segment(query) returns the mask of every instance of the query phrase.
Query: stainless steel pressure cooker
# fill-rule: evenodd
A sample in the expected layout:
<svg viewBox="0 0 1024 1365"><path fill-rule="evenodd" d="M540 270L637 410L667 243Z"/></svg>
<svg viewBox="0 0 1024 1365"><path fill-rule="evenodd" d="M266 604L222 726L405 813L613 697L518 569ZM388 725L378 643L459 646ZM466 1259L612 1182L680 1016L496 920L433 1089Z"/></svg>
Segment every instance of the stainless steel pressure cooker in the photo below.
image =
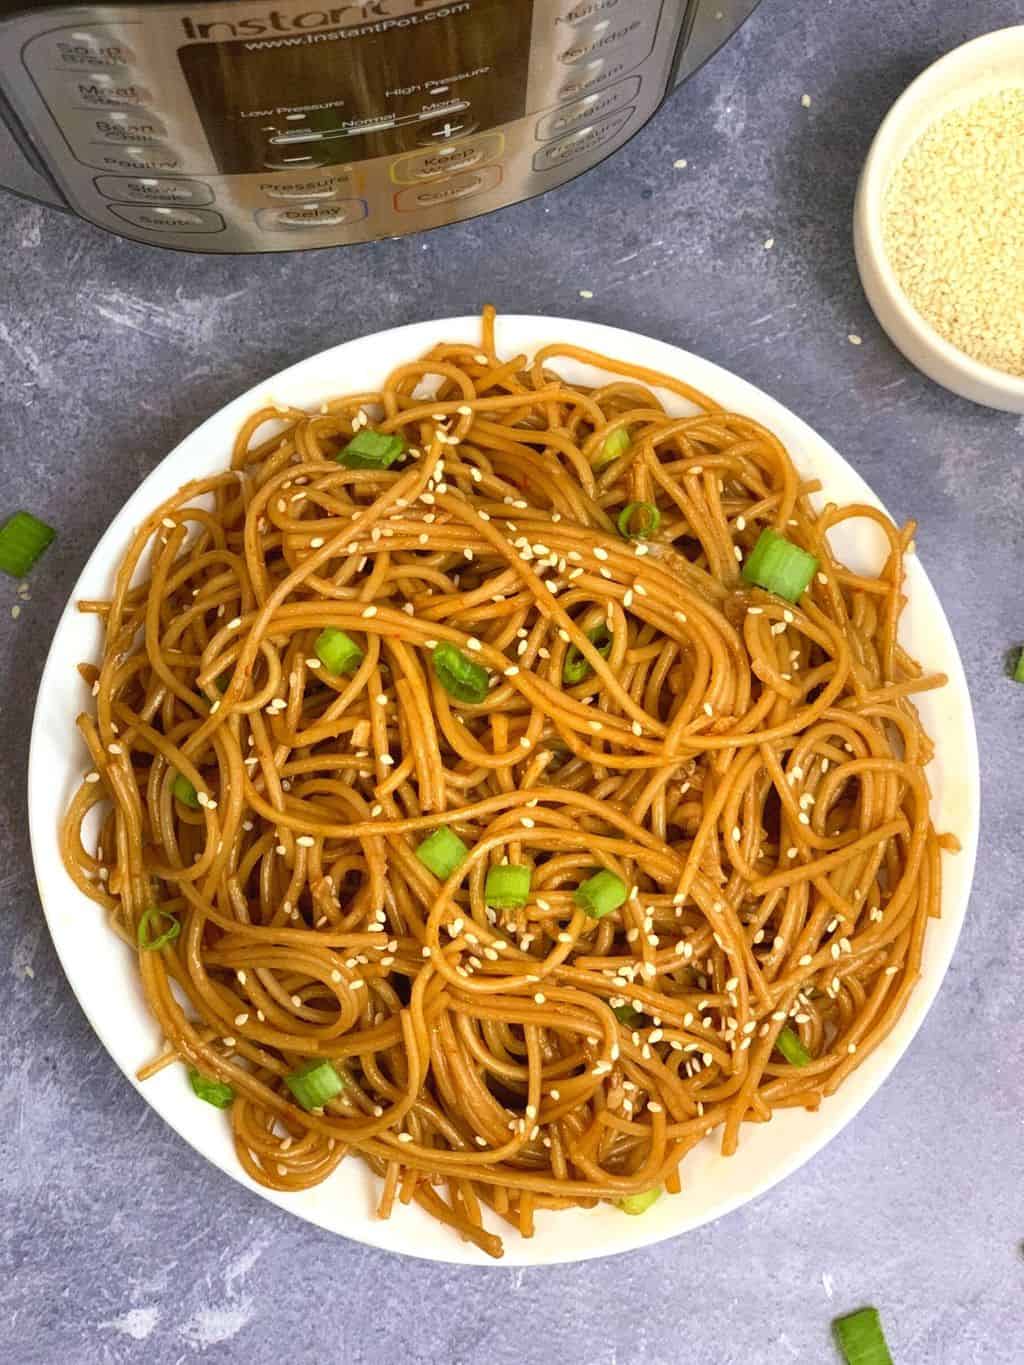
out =
<svg viewBox="0 0 1024 1365"><path fill-rule="evenodd" d="M63 207L112 232L154 245L204 252L280 251L359 242L416 232L497 209L554 188L612 154L650 118L672 88L700 65L744 20L759 0L374 0L337 4L327 0L221 0L217 3L117 3L67 6L44 0L0 0L0 184L29 197Z"/></svg>

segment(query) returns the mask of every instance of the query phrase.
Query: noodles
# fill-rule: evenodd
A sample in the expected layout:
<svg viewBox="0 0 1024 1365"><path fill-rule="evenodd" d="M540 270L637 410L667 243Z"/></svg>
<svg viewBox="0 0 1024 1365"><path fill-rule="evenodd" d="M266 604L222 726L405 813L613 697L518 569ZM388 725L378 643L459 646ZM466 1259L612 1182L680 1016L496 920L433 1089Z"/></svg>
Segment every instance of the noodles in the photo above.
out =
<svg viewBox="0 0 1024 1365"><path fill-rule="evenodd" d="M811 508L810 493L775 436L679 382L570 347L499 359L487 310L481 347L452 343L395 369L382 390L335 399L314 413L266 407L239 434L230 470L186 485L139 526L99 615L106 635L99 666L82 665L96 705L77 722L95 764L71 802L61 839L68 872L134 947L147 1003L169 1047L143 1074L178 1060L234 1090L229 1114L240 1164L261 1185L292 1191L321 1183L345 1158L361 1157L381 1179L380 1216L411 1200L495 1257L502 1251L483 1209L531 1236L536 1213L681 1186L684 1155L714 1129L731 1154L745 1120L765 1121L778 1106L816 1107L885 1039L915 987L926 927L940 900L940 840L930 824L925 766L933 752L908 695L936 685L897 643L904 561L912 535L869 506ZM819 571L796 605L746 583L739 569L767 527L816 556ZM851 572L833 558L827 533L851 519L869 519L887 537L888 557L877 578ZM593 363L612 377L595 389L559 379L561 361ZM667 416L651 385L692 402L693 416ZM315 1087L334 1076L342 1087L318 1105Z"/></svg>

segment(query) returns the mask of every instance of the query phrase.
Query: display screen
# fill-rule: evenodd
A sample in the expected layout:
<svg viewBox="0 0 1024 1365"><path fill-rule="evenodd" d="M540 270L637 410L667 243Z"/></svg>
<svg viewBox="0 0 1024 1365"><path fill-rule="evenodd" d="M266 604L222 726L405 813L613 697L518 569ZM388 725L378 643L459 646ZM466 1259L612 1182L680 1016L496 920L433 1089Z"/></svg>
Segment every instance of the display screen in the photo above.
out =
<svg viewBox="0 0 1024 1365"><path fill-rule="evenodd" d="M435 8L407 3L407 14L324 28L339 11L264 10L258 18L191 23L193 43L179 49L179 59L220 172L227 174L305 168L364 160L422 147L438 146L473 129L484 129L523 116L525 108L533 0L464 0Z"/></svg>

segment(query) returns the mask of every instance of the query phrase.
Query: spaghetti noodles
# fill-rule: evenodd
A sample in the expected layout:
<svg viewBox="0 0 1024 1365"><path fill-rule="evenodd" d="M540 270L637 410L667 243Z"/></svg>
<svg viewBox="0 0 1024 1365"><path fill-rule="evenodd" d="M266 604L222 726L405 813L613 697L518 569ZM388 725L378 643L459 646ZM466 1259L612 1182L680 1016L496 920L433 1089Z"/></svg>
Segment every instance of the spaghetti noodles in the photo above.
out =
<svg viewBox="0 0 1024 1365"><path fill-rule="evenodd" d="M501 360L487 309L480 347L449 343L395 369L382 389L335 399L314 413L268 405L239 432L230 470L187 484L138 527L107 602L82 603L104 623L102 659L82 668L96 704L77 721L95 764L71 802L62 836L67 870L137 951L142 987L168 1048L143 1074L184 1061L200 1097L228 1107L239 1161L252 1178L279 1191L312 1187L354 1155L381 1177L380 1216L411 1200L495 1257L502 1245L482 1216L485 1205L528 1237L537 1211L613 1201L638 1212L657 1188L678 1192L682 1157L715 1128L731 1154L745 1120L766 1121L779 1106L817 1107L886 1037L915 986L928 919L939 912L941 839L931 827L925 767L933 751L908 697L945 680L924 674L897 642L904 560L912 535L869 505L813 509L806 484L773 434L672 378L567 346ZM749 584L740 572L765 528L815 557L817 571L796 603ZM888 559L876 578L851 572L832 556L828 532L854 518L870 519L888 538ZM560 360L593 364L610 377L595 388L559 378ZM693 415L668 416L654 389L688 400Z"/></svg>

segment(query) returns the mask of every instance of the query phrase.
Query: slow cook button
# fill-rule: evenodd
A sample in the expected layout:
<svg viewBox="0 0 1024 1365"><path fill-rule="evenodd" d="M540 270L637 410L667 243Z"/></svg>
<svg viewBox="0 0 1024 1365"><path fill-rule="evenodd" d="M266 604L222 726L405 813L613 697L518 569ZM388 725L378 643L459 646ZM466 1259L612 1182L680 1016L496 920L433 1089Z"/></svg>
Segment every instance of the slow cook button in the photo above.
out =
<svg viewBox="0 0 1024 1365"><path fill-rule="evenodd" d="M167 135L165 126L153 116L145 113L111 111L94 117L88 125L92 139L105 143L128 144L156 144Z"/></svg>
<svg viewBox="0 0 1024 1365"><path fill-rule="evenodd" d="M630 107L584 127L556 142L549 143L535 154L533 162L534 171L541 172L553 170L581 157L587 156L615 138L624 127L635 110Z"/></svg>
<svg viewBox="0 0 1024 1365"><path fill-rule="evenodd" d="M222 231L226 225L220 214L207 209L191 209L142 205L109 204L108 209L116 217L134 226L160 232L195 234L208 234Z"/></svg>
<svg viewBox="0 0 1024 1365"><path fill-rule="evenodd" d="M572 131L583 124L610 115L633 101L640 89L641 81L640 76L633 76L601 92L586 97L552 112L541 119L537 126L536 137L541 141L546 141Z"/></svg>
<svg viewBox="0 0 1024 1365"><path fill-rule="evenodd" d="M345 226L361 221L368 215L366 201L350 199L336 203L326 204L314 203L298 205L288 208L271 208L261 209L256 212L256 222L261 229L272 231L299 230Z"/></svg>
<svg viewBox="0 0 1024 1365"><path fill-rule="evenodd" d="M477 170L468 171L445 180L407 188L398 192L393 199L397 212L409 212L434 208L475 196L493 190L501 183L502 173L500 165L490 165Z"/></svg>
<svg viewBox="0 0 1024 1365"><path fill-rule="evenodd" d="M108 199L131 203L151 203L198 206L213 203L214 197L212 189L201 181L185 178L106 175L95 177L96 189Z"/></svg>
<svg viewBox="0 0 1024 1365"><path fill-rule="evenodd" d="M392 181L398 185L413 185L466 171L496 159L504 149L504 136L497 131L464 141L438 147L422 153L406 155L396 160L390 170Z"/></svg>

